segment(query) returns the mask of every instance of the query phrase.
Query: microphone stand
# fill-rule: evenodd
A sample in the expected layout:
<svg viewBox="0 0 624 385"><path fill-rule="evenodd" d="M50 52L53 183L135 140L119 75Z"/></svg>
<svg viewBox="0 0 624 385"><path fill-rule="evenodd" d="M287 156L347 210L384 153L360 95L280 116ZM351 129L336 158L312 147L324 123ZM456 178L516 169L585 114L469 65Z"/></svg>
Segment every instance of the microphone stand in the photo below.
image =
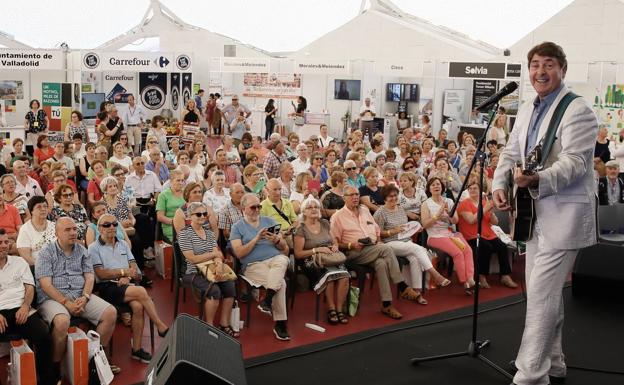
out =
<svg viewBox="0 0 624 385"><path fill-rule="evenodd" d="M468 346L467 350L458 352L432 356L412 358L410 363L417 365L422 362L444 360L444 359L467 356L478 359L507 378L512 380L513 376L480 353L483 349L490 345L490 340L484 340L481 341L477 339L478 329L479 295L479 278L478 257L481 246L481 242L483 210L483 192L484 174L485 152L483 151L489 129L494 117L495 113L498 108L498 103L496 103L490 111L490 117L487 125L477 145L477 150L468 170L467 176L455 201L454 205L449 214L451 218L456 211L460 198L468 183L470 175L476 164L479 159L479 198L477 206L477 228L476 251L473 256L474 264L474 274L475 286L472 319L472 336Z"/></svg>

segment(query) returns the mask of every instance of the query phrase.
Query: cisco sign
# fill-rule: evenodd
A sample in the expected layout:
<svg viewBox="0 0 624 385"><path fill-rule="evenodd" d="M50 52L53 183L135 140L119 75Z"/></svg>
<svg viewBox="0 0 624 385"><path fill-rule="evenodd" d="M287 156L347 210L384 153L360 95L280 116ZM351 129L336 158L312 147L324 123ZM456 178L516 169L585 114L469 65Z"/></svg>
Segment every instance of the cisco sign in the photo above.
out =
<svg viewBox="0 0 624 385"><path fill-rule="evenodd" d="M478 79L482 78L487 79L505 79L506 69L506 63L485 63L463 62L451 62L449 65L449 77L456 78L469 78Z"/></svg>

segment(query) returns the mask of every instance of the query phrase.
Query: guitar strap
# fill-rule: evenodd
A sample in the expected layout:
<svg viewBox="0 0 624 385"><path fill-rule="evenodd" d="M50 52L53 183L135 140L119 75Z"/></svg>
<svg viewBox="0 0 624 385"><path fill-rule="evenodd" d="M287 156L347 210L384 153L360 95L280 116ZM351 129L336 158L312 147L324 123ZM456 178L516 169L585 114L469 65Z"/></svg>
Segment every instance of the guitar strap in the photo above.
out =
<svg viewBox="0 0 624 385"><path fill-rule="evenodd" d="M557 106L550 121L546 135L542 138L542 150L540 162L540 166L543 167L556 139L556 134L558 126L559 126L567 108L573 100L580 97L572 92L568 92L561 100Z"/></svg>

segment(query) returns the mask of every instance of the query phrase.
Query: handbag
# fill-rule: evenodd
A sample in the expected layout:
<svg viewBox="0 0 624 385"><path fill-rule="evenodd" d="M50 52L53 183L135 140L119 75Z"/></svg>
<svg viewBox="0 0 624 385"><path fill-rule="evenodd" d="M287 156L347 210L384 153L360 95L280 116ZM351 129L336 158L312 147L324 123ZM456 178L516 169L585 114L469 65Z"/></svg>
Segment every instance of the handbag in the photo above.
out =
<svg viewBox="0 0 624 385"><path fill-rule="evenodd" d="M321 268L332 266L336 266L346 262L346 256L341 252L337 252L327 253L317 252L312 255L312 262L316 267Z"/></svg>
<svg viewBox="0 0 624 385"><path fill-rule="evenodd" d="M229 265L222 263L219 271L217 273L217 267L213 260L203 262L196 265L196 267L200 274L204 276L209 282L220 282L233 281L237 279L236 275Z"/></svg>
<svg viewBox="0 0 624 385"><path fill-rule="evenodd" d="M296 116L294 119L294 124L298 126L303 126L305 123L304 117L302 116Z"/></svg>

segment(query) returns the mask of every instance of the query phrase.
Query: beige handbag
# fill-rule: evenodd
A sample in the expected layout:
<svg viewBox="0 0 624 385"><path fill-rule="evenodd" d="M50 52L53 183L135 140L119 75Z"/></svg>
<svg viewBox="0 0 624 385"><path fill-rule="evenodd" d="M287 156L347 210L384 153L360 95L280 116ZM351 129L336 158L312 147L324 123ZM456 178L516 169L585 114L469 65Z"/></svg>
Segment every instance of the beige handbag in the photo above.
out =
<svg viewBox="0 0 624 385"><path fill-rule="evenodd" d="M219 271L217 271L217 267L213 260L203 262L196 265L197 270L210 282L218 282L233 281L237 279L236 275L229 265L222 263Z"/></svg>
<svg viewBox="0 0 624 385"><path fill-rule="evenodd" d="M318 252L312 255L312 260L315 266L321 268L340 265L346 261L346 256L342 252L322 253Z"/></svg>

